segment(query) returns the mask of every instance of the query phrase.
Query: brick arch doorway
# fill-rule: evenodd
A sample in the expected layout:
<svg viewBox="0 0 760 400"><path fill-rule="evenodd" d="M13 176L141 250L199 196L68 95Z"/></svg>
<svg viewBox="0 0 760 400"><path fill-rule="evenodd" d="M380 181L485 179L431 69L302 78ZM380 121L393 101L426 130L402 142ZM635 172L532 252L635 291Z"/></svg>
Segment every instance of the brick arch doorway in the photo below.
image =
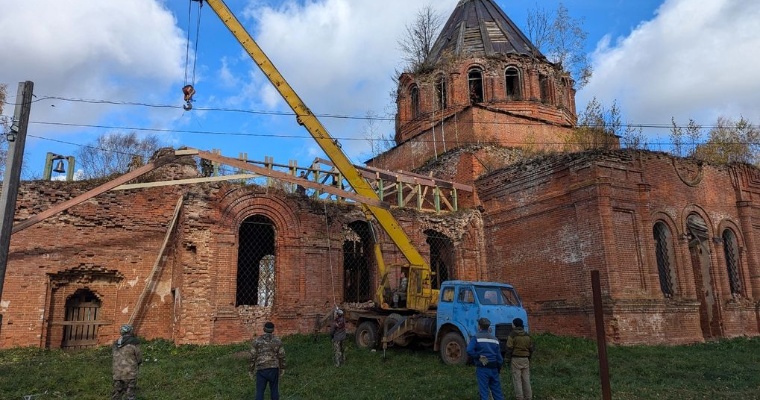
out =
<svg viewBox="0 0 760 400"><path fill-rule="evenodd" d="M365 302L373 299L374 292L373 287L375 269L374 265L373 250L374 243L370 224L364 221L356 221L349 224L344 230L343 255L344 286L343 291L344 302Z"/></svg>
<svg viewBox="0 0 760 400"><path fill-rule="evenodd" d="M687 217L687 233L691 264L694 272L695 286L697 298L700 303L700 323L704 339L720 337L720 326L719 309L712 277L711 255L709 245L709 235L707 225L702 217L696 214L692 214Z"/></svg>
<svg viewBox="0 0 760 400"><path fill-rule="evenodd" d="M79 289L72 295L67 298L65 305L65 316L63 324L63 336L61 344L61 349L77 349L93 347L97 346L98 336L98 329L101 324L100 315L101 301L93 292L87 289Z"/></svg>
<svg viewBox="0 0 760 400"><path fill-rule="evenodd" d="M448 280L452 279L454 268L454 246L452 240L444 234L434 230L429 229L424 231L426 235L426 242L429 246L429 252L430 256L429 263L432 272L431 285L432 289L440 289L441 283Z"/></svg>

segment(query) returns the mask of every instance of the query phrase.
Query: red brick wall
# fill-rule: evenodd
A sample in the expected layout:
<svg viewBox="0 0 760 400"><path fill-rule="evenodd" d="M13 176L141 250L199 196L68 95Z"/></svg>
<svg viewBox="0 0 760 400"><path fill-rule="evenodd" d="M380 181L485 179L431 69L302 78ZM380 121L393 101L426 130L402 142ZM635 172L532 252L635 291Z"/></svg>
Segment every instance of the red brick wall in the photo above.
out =
<svg viewBox="0 0 760 400"><path fill-rule="evenodd" d="M360 208L346 204L323 203L270 188L225 184L201 185L108 192L14 235L1 306L4 317L0 338L0 347L29 346L60 347L64 328L56 323L64 319L66 300L80 288L94 293L101 302L98 321L105 321L98 334L98 344L108 344L118 336L118 326L129 321L166 236L178 197L182 194L184 201L174 233L168 242L156 281L134 323L138 335L148 338L167 338L179 343L209 344L246 341L259 332L267 320L275 321L279 334L311 333L317 315L326 313L333 305L333 299L343 302L343 232L348 223L365 219ZM276 235L276 287L273 307L235 306L237 278L238 230L242 221L253 215L264 215L274 223ZM461 212L456 215L421 215L409 210L395 210L400 222L424 257L430 257L424 230L433 229L450 237L455 247L455 277L473 279L482 273L478 269L483 263L482 223L477 212ZM33 182L24 184L18 204L18 221L90 189L83 183ZM379 233L387 265L403 263L402 256L383 233Z"/></svg>
<svg viewBox="0 0 760 400"><path fill-rule="evenodd" d="M617 343L685 343L703 340L695 279L687 240L676 240L676 296L667 300L661 292L652 232L654 221L663 219L673 221L675 238L683 237L686 216L694 212L701 214L710 228L711 272L719 311L720 336L758 335L758 318L751 312L757 293L757 247L744 247L741 265L744 292L738 299L730 293L721 240L721 226L733 226L744 243L755 243L756 233L752 224L760 215L746 207L736 206L758 196L757 169L742 167L722 167L704 166L694 180L689 176L690 162L659 153L622 152L569 154L519 164L491 174L478 181L478 195L483 203L488 260L502 260L501 265L490 264L492 273L516 285L530 309L532 327L537 330L594 337L591 303L590 270L601 271L608 337ZM741 188L725 190L736 186L741 181Z"/></svg>
<svg viewBox="0 0 760 400"><path fill-rule="evenodd" d="M685 219L691 213L699 213L709 225L711 273L718 308L717 336L758 335L757 298L760 294L758 235L760 172L751 166L704 167L660 153L618 151L547 156L515 164L489 174L475 181L483 212L469 210L447 215L422 214L402 209L392 211L424 258L430 257L425 232L430 228L451 238L455 263L452 279L493 280L513 283L527 304L532 330L594 337L589 271L601 271L607 334L614 343L685 343L705 340L696 278L685 233ZM264 322L273 319L280 334L311 333L316 316L342 300L344 227L365 217L359 208L346 204L324 203L273 189L233 184L204 184L106 193L14 235L1 307L4 317L0 338L0 346L60 346L66 299L79 289L91 290L101 302L100 320L109 322L100 329L99 345L115 339L119 325L128 321L145 286L167 232L178 196L185 198L178 223L160 266L158 279L135 323L139 335L196 344L240 342L260 333ZM276 289L273 307L235 306L239 223L254 215L264 215L273 222L276 234ZM89 189L82 183L36 182L23 184L16 220L26 218ZM665 299L660 288L651 226L658 221L666 222L673 232L675 255L675 297ZM739 244L742 294L731 295L720 235L726 227L736 231ZM453 174L461 177L459 169L477 170L477 159L492 150L459 153ZM387 266L404 262L401 255L382 232L379 236Z"/></svg>
<svg viewBox="0 0 760 400"><path fill-rule="evenodd" d="M109 192L74 207L12 236L9 258L2 300L3 324L0 334L0 347L48 345L53 348L60 346L63 329L57 322L64 320L66 299L79 289L87 289L95 293L102 302L99 319L110 323L101 327L99 333L99 344L105 344L117 337L119 325L127 322L156 260L175 206L174 201L181 195L174 187L133 191ZM18 201L16 222L85 191L90 188L81 183L34 182L22 184ZM140 333L147 337L164 336L170 331L163 319L159 322L156 317L171 311L173 302L166 296L165 285L159 284L154 295L146 306L146 316Z"/></svg>

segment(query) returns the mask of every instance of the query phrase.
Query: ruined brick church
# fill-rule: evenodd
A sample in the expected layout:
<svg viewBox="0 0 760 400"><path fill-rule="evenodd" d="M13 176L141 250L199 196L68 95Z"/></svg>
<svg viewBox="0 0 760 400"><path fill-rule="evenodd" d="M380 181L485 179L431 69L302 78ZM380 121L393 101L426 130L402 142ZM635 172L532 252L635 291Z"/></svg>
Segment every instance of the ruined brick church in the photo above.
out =
<svg viewBox="0 0 760 400"><path fill-rule="evenodd" d="M656 152L623 150L575 152L563 145L576 123L573 80L560 66L550 63L492 0L460 0L422 67L399 78L395 147L367 162L369 171L388 177L401 170L450 188L463 187L447 209L422 210L408 205L391 210L435 272L434 286L447 279L500 281L514 284L523 299L533 332L595 337L590 271L601 271L606 337L616 344L676 344L760 334L760 169L745 164L713 165ZM371 301L377 281L371 247L380 242L387 264L404 260L385 235L371 228L360 208L350 201L327 201L301 188L203 179L193 156L176 156L141 178L76 205L13 234L1 304L0 347L76 348L106 344L116 338L120 324L133 322L140 337L169 339L178 344L212 344L241 342L260 332L265 320L273 320L282 334L311 333L315 318L335 305ZM103 182L23 182L14 218L17 224L82 194ZM399 191L381 194L381 199L397 196L402 205L413 204ZM169 181L195 183L164 185Z"/></svg>

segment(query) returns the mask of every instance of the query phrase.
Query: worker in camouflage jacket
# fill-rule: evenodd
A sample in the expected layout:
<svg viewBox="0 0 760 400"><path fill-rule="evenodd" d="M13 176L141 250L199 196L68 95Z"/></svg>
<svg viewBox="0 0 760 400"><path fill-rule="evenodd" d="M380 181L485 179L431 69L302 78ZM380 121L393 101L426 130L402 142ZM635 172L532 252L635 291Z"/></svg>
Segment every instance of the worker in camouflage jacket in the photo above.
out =
<svg viewBox="0 0 760 400"><path fill-rule="evenodd" d="M275 326L272 322L266 322L264 326L264 334L255 339L252 344L251 351L251 360L249 368L249 375L256 378L256 400L263 400L266 386L268 384L270 388L270 396L272 400L279 400L279 378L283 375L286 366L285 361L285 352L284 347L280 339L273 334Z"/></svg>
<svg viewBox="0 0 760 400"><path fill-rule="evenodd" d="M139 345L139 341L133 334L133 327L130 325L122 325L120 329L120 338L113 343L112 350L112 365L113 383L112 400L119 400L123 399L132 400L136 399L137 379L139 367L142 362L142 354Z"/></svg>
<svg viewBox="0 0 760 400"><path fill-rule="evenodd" d="M337 308L336 307L334 319L330 331L330 336L332 340L334 352L334 362L336 367L340 367L345 361L345 353L344 342L347 336L346 329L346 323L344 313L341 309Z"/></svg>

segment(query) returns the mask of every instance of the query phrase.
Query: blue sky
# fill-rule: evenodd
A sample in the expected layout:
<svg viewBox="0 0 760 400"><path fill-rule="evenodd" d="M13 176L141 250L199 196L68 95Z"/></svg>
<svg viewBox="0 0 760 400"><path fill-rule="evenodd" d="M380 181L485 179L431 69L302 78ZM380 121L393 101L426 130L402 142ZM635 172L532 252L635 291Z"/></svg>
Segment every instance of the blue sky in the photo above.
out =
<svg viewBox="0 0 760 400"><path fill-rule="evenodd" d="M242 151L256 161L272 155L279 164L294 160L305 166L322 153L304 129L296 124L285 104L208 6L203 7L198 31L196 5L189 16L186 0L134 0L127 2L88 0L65 2L57 0L0 1L0 42L4 51L0 63L0 83L8 84L9 103L15 100L18 81L33 80L37 98L32 109L25 163L27 178L40 177L46 152L71 155L101 134L114 131L158 134L167 145L221 150L224 155L236 157ZM684 124L690 117L707 126L722 116L760 121L760 76L755 70L760 63L760 2L740 0L563 0L573 17L582 19L589 34L587 49L595 69L591 82L576 95L579 112L593 96L608 104L617 99L628 122L642 124L669 124L672 116ZM307 104L316 114L344 116L352 118L322 117L322 121L353 161L360 164L369 157L365 115L369 112L382 117L392 116L392 76L401 59L396 42L419 8L429 3L447 19L458 0L309 0L305 1L227 0L230 7ZM554 11L560 0L500 0L496 1L518 26L525 28L527 10L537 6ZM197 90L193 111L184 112L181 90L187 74ZM391 134L394 125L380 120L374 129ZM651 137L667 136L667 131L650 129L643 132ZM190 35L190 61L186 63L188 31ZM4 114L12 114L13 106L6 106Z"/></svg>

